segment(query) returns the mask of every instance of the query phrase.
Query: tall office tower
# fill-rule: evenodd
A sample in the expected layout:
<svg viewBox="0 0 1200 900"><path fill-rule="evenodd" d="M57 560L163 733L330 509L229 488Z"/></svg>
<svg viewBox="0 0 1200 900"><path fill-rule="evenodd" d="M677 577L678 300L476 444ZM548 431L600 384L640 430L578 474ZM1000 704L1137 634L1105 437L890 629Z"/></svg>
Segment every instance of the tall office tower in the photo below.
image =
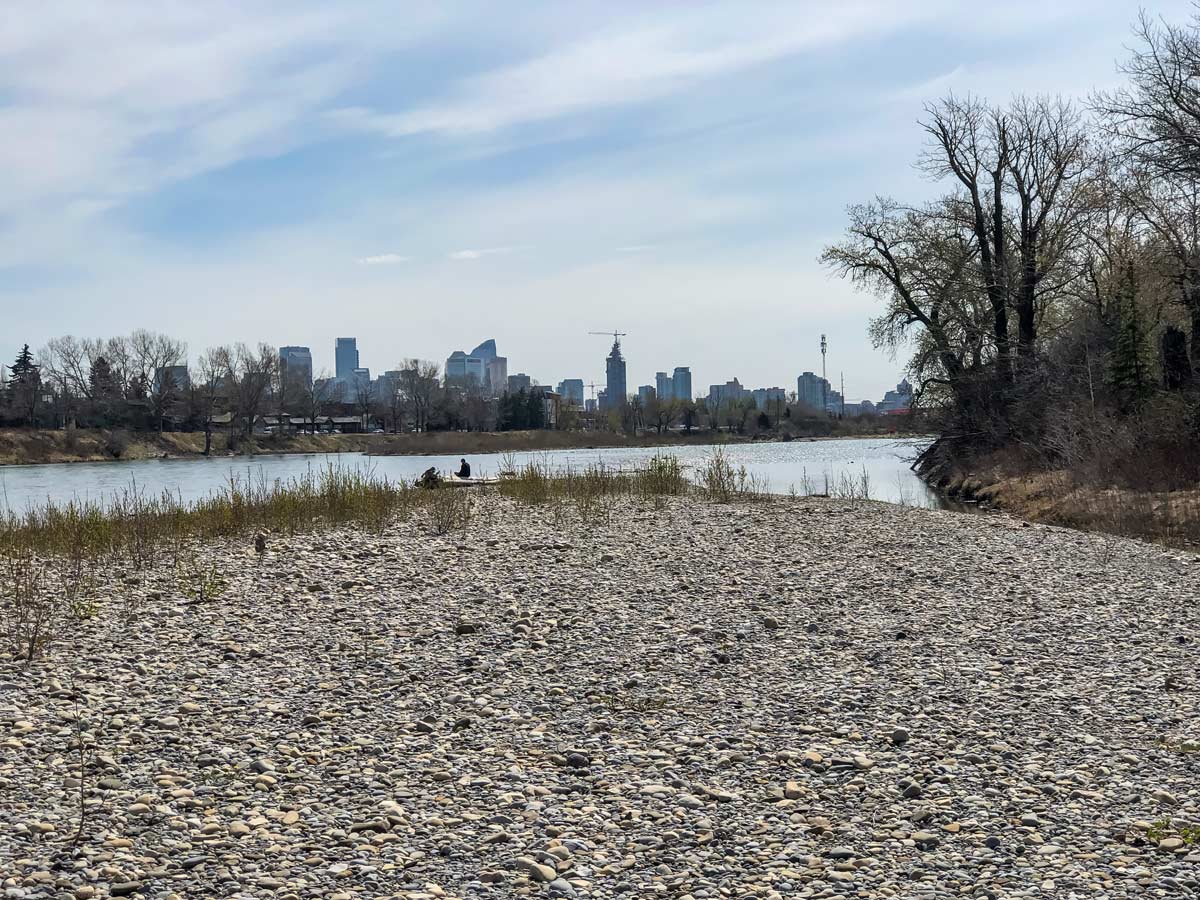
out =
<svg viewBox="0 0 1200 900"><path fill-rule="evenodd" d="M287 382L301 385L307 388L312 385L312 358L310 348L305 346L282 346L279 351L280 362Z"/></svg>
<svg viewBox="0 0 1200 900"><path fill-rule="evenodd" d="M335 344L335 374L338 379L343 379L348 382L353 380L353 371L359 368L359 355L356 345L356 337L337 337Z"/></svg>
<svg viewBox="0 0 1200 900"><path fill-rule="evenodd" d="M673 379L665 372L660 371L655 374L655 386L657 398L664 401L672 399L673 393Z"/></svg>
<svg viewBox="0 0 1200 900"><path fill-rule="evenodd" d="M689 400L693 399L692 378L690 367L675 367L672 380L672 395L674 399L683 400Z"/></svg>

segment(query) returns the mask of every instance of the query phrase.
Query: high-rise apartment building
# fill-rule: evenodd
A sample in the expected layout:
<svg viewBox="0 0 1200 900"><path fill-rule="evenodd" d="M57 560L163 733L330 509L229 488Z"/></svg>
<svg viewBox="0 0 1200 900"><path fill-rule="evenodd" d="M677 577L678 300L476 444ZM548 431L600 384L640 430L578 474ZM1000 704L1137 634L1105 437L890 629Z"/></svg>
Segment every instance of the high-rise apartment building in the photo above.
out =
<svg viewBox="0 0 1200 900"><path fill-rule="evenodd" d="M606 378L605 409L618 409L624 407L627 401L626 362L622 356L619 338L615 338L614 343L606 362Z"/></svg>
<svg viewBox="0 0 1200 900"><path fill-rule="evenodd" d="M828 381L812 372L804 372L797 380L797 398L798 402L814 411L823 411L826 407L829 394L829 386Z"/></svg>
<svg viewBox="0 0 1200 900"><path fill-rule="evenodd" d="M302 386L306 388L311 387L313 376L312 355L309 347L303 346L282 346L279 351L280 362L285 382Z"/></svg>
<svg viewBox="0 0 1200 900"><path fill-rule="evenodd" d="M638 387L638 397L640 405L645 408L656 398L657 394L655 386L651 385L644 385Z"/></svg>
<svg viewBox="0 0 1200 900"><path fill-rule="evenodd" d="M516 394L523 390L528 392L532 386L532 379L526 373L518 373L507 377L507 391L511 394Z"/></svg>
<svg viewBox="0 0 1200 900"><path fill-rule="evenodd" d="M348 383L353 381L353 372L360 367L358 350L356 344L356 337L337 337L335 343L335 374L338 379Z"/></svg>
<svg viewBox="0 0 1200 900"><path fill-rule="evenodd" d="M672 399L673 393L673 379L665 372L661 371L655 373L655 388L657 398L664 401Z"/></svg>
<svg viewBox="0 0 1200 900"><path fill-rule="evenodd" d="M756 408L760 410L771 410L782 409L786 404L786 391L780 387L754 389L753 394Z"/></svg>
<svg viewBox="0 0 1200 900"><path fill-rule="evenodd" d="M723 385L710 385L707 401L710 409L716 410L727 403L742 401L748 392L743 388L738 379L734 378Z"/></svg>
<svg viewBox="0 0 1200 900"><path fill-rule="evenodd" d="M692 377L689 367L675 367L672 379L672 395L673 399L682 400L693 400Z"/></svg>

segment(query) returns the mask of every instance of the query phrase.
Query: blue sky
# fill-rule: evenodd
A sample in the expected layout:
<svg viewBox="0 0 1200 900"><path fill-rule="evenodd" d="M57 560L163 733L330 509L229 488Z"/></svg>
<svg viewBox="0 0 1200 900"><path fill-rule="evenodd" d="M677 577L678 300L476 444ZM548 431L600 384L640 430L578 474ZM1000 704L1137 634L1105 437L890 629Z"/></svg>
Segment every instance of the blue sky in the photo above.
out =
<svg viewBox="0 0 1200 900"><path fill-rule="evenodd" d="M193 357L209 345L240 340L311 345L317 368L332 367L334 336L357 335L363 363L378 372L411 355L435 360L494 336L510 367L548 384L566 377L602 380L607 343L589 330L622 329L631 387L652 382L654 371L691 364L697 389L737 376L745 386L793 386L800 371L819 368L818 335L829 334L831 374L844 371L848 398L877 397L897 380L904 364L870 348L865 329L876 304L823 272L816 257L844 228L844 206L882 194L916 200L936 189L914 172L922 103L951 90L1003 101L1018 91L1082 96L1114 83L1139 8L1133 3L1012 1L987 10L968 2L710 3L438 3L213 3L30 3L0 28L0 355L8 362L24 341L38 348L54 335L104 336L146 326L185 339ZM1151 9L1178 22L1191 13L1182 0Z"/></svg>

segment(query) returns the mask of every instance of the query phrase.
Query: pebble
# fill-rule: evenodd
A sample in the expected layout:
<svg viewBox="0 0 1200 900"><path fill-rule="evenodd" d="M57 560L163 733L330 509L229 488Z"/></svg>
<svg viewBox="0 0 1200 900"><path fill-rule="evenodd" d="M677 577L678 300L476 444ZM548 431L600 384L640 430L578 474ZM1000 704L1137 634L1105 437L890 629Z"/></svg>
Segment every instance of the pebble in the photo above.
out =
<svg viewBox="0 0 1200 900"><path fill-rule="evenodd" d="M50 658L31 667L0 657L0 896L86 900L107 896L450 900L492 897L678 898L682 900L800 900L1194 896L1200 852L1179 830L1200 820L1195 741L1200 685L1188 636L1200 633L1199 567L1182 552L988 516L815 498L729 505L614 499L607 515L584 522L577 507L527 506L481 494L467 535L435 536L420 513L373 533L350 528L270 537L261 566L244 540L200 548L228 579L220 603L189 604L170 561L102 574L100 613L73 626ZM95 750L81 783L71 745L76 693ZM83 841L74 847L80 786L87 806ZM139 615L128 621L122 597L136 589Z"/></svg>

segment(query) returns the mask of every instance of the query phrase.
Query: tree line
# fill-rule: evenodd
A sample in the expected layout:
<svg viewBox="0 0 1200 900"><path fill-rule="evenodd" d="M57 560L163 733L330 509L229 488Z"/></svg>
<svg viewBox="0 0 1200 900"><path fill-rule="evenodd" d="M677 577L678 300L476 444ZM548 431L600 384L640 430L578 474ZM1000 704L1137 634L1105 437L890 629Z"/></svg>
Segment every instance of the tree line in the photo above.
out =
<svg viewBox="0 0 1200 900"><path fill-rule="evenodd" d="M1082 104L1054 97L1017 97L1006 105L952 95L925 106L925 148L915 163L939 190L933 199L914 205L883 196L849 207L846 235L821 255L827 267L880 298L883 309L870 326L877 347L910 350L916 405L937 412L941 436L921 462L932 475L997 452L1014 451L1047 466L1095 465L1106 474L1148 467L1172 483L1200 478L1200 231L1200 18L1179 26L1143 15L1136 26L1137 45L1121 64L1125 83Z"/></svg>
<svg viewBox="0 0 1200 900"><path fill-rule="evenodd" d="M36 355L26 344L8 369L9 378L0 398L0 424L52 428L83 427L137 431L204 431L206 453L217 430L236 441L251 436L256 426L280 428L279 417L287 417L287 431L318 431L331 416L352 417L360 423L391 431L569 429L584 428L627 432L717 430L746 435L776 431L800 434L826 434L833 430L829 417L804 407L795 398L774 400L761 410L750 397L713 404L704 400L652 398L644 404L635 394L620 408L596 411L547 402L545 389L537 386L493 397L477 381L449 382L441 378L437 364L408 358L380 379L345 382L326 373L292 372L271 344L237 344L208 348L189 366L186 343L166 335L140 329L127 336L91 339L66 336L52 339Z"/></svg>

